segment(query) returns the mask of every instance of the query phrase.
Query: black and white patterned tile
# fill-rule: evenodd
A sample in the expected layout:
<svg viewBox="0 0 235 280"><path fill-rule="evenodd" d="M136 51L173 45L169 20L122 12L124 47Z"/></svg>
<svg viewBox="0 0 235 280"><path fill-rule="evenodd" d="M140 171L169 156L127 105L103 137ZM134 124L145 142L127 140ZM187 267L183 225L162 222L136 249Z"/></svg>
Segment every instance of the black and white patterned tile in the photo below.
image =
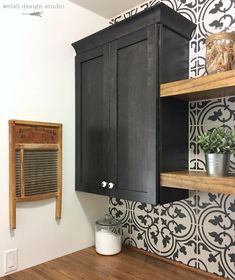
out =
<svg viewBox="0 0 235 280"><path fill-rule="evenodd" d="M198 206L199 210L198 220L199 232L198 249L199 255L198 257L200 261L197 267L210 272L215 272L221 276L226 277L231 279L235 279L235 203L235 197L229 195L212 193L200 193Z"/></svg>
<svg viewBox="0 0 235 280"><path fill-rule="evenodd" d="M198 3L198 22L200 23L199 27L200 35L203 35L212 33L214 29L223 27L222 19L224 15L224 13L222 9L223 3L221 0L199 0Z"/></svg>
<svg viewBox="0 0 235 280"><path fill-rule="evenodd" d="M195 23L197 22L197 0L161 0L161 2L167 5L179 13L183 16Z"/></svg>
<svg viewBox="0 0 235 280"><path fill-rule="evenodd" d="M220 29L226 31L227 29L228 28L234 24L234 11L235 7L234 0L198 0L198 18L200 35L203 36L206 34L210 34L216 32L214 31Z"/></svg>
<svg viewBox="0 0 235 280"><path fill-rule="evenodd" d="M195 126L197 122L197 102L195 101L191 102L189 102L189 126Z"/></svg>
<svg viewBox="0 0 235 280"><path fill-rule="evenodd" d="M205 157L203 152L198 145L197 140L197 135L205 132L215 127L221 126L233 129L235 128L235 97L229 97L227 98L213 99L194 102L191 102L189 106L189 156L190 160L189 165L189 169L192 170L198 169L199 170L205 170ZM232 154L231 161L230 172L235 172L235 160Z"/></svg>
<svg viewBox="0 0 235 280"><path fill-rule="evenodd" d="M205 130L204 127L211 128L218 126L230 127L233 126L234 128L235 114L235 97L231 97L227 98L215 99L198 102L198 113L197 111L198 118L198 127L199 125L202 132Z"/></svg>
<svg viewBox="0 0 235 280"><path fill-rule="evenodd" d="M112 217L121 221L122 225L122 233L123 231L122 238L122 242L127 245L131 245L131 210L130 210L132 202L122 199L111 198L110 196L109 203L109 212L112 216Z"/></svg>
<svg viewBox="0 0 235 280"><path fill-rule="evenodd" d="M235 8L235 4L234 0L198 0L198 20L197 24L198 26L197 32L198 48L198 56L200 59L200 65L203 65L198 74L199 76L206 75L205 64L205 49L206 51L205 42L205 37L213 33L230 30L235 24L235 14L234 10Z"/></svg>
<svg viewBox="0 0 235 280"><path fill-rule="evenodd" d="M196 131L197 133L197 127L195 126L190 126L189 129L189 162L189 170L196 170L197 168L197 147L198 149L197 140L197 136Z"/></svg>
<svg viewBox="0 0 235 280"><path fill-rule="evenodd" d="M192 192L189 199L160 206L155 206L138 202L110 199L109 210L113 216L122 220L124 231L124 242L129 245L149 251L203 270L211 272L235 280L235 196L213 193ZM140 5L123 14L111 19L110 23L113 24L155 5L161 1L195 23L197 27L190 43L190 61L189 78L206 75L205 60L205 37L217 30L235 31L235 0L151 0ZM223 126L235 129L235 97L230 97L193 102L189 102L189 170L205 170L205 163L204 154L200 149L197 142L198 134L214 127ZM235 160L233 155L230 170L235 172Z"/></svg>
<svg viewBox="0 0 235 280"><path fill-rule="evenodd" d="M160 206L155 206L148 204L136 202L133 204L132 219L132 228L131 237L132 243L137 247L160 255L161 247L161 243L159 239L160 231L159 223L160 217Z"/></svg>
<svg viewBox="0 0 235 280"><path fill-rule="evenodd" d="M196 266L197 254L197 228L196 224L197 202L197 196L193 196L189 199L168 204L161 206L161 210L159 227L161 228L160 240L162 245L161 250L161 255L167 257L171 259L176 260L191 266Z"/></svg>
<svg viewBox="0 0 235 280"><path fill-rule="evenodd" d="M216 99L201 101L197 101L197 133L198 135L212 129L212 128L221 126L233 129L235 128L235 97L229 97L227 98ZM204 153L199 147L197 157L198 161L200 161L201 165L205 162L204 157ZM235 166L234 155L231 159L230 171L235 173Z"/></svg>
<svg viewBox="0 0 235 280"><path fill-rule="evenodd" d="M122 14L115 17L110 20L110 24L114 24L119 22L132 16L144 10L152 7L158 3L162 1L160 0L152 0L145 2L142 4L129 10Z"/></svg>
<svg viewBox="0 0 235 280"><path fill-rule="evenodd" d="M189 144L189 166L189 170L196 170L197 168L197 150L198 146L197 145L197 129L196 125L197 121L197 102L190 102L189 105L189 140L188 138Z"/></svg>

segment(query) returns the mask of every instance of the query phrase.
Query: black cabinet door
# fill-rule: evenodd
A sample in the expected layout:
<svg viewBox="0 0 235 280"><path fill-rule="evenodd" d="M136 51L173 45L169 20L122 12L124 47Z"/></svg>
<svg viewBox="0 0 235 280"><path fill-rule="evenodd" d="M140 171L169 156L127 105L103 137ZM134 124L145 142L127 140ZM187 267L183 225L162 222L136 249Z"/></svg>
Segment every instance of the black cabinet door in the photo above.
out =
<svg viewBox="0 0 235 280"><path fill-rule="evenodd" d="M108 177L108 148L107 150L109 139L109 93L107 89L108 83L108 70L109 46L105 44L105 46L94 49L78 55L76 58L76 190L100 194L108 194L108 188L101 187L102 181L107 181Z"/></svg>
<svg viewBox="0 0 235 280"><path fill-rule="evenodd" d="M159 181L157 161L156 156L158 152L158 119L157 115L159 98L157 74L157 43L155 25L150 27L134 32L111 43L110 48L111 85L112 83L110 102L110 132L111 136L110 147L110 163L109 167L110 181L115 184L111 191L111 196L145 202L152 203L156 203L157 196L156 187Z"/></svg>

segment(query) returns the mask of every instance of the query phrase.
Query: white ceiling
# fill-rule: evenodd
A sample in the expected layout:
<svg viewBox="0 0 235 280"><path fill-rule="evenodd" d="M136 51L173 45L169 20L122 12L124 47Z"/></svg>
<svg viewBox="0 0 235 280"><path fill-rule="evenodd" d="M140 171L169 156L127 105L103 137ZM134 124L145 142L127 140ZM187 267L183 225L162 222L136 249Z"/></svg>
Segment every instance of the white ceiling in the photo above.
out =
<svg viewBox="0 0 235 280"><path fill-rule="evenodd" d="M120 14L140 4L146 2L143 0L69 0L87 9L108 19L110 19L115 16Z"/></svg>

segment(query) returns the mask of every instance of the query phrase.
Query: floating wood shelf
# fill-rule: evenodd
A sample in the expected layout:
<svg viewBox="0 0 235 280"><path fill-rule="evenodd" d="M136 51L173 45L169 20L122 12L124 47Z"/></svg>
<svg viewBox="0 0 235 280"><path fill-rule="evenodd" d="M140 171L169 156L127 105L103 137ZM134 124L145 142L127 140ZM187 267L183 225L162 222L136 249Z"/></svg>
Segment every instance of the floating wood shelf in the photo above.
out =
<svg viewBox="0 0 235 280"><path fill-rule="evenodd" d="M195 100L202 100L214 98L219 98L229 96L235 96L235 69L230 71L209 75L197 78L183 80L162 84L160 87L160 95L162 98L167 97L172 97L188 101ZM208 176L206 172L196 171L177 171L175 172L169 172L161 173L160 178L161 182L161 186L166 187L196 190L208 192L226 193L235 195L235 174L225 177L216 177Z"/></svg>
<svg viewBox="0 0 235 280"><path fill-rule="evenodd" d="M192 100L199 100L224 97L228 96L235 95L235 70L230 70L232 71L228 71L209 75L197 78L183 80L162 84L161 83L160 90L160 97L174 97L180 99L191 101Z"/></svg>
<svg viewBox="0 0 235 280"><path fill-rule="evenodd" d="M230 176L224 177L217 177L207 176L206 172L198 171L177 171L175 172L169 172L161 173L160 178L161 186L175 188L180 188L184 189L197 190L207 192L215 192L220 193L235 194L235 174L231 174Z"/></svg>

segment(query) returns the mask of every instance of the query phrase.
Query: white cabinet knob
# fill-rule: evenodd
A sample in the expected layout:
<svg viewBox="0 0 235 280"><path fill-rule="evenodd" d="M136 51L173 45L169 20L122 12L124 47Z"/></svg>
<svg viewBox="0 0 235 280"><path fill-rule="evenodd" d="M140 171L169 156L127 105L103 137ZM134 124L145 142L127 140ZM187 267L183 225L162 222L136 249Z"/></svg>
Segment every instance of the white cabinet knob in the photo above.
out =
<svg viewBox="0 0 235 280"><path fill-rule="evenodd" d="M108 183L106 181L102 181L101 186L101 187L105 188L106 187Z"/></svg>
<svg viewBox="0 0 235 280"><path fill-rule="evenodd" d="M108 185L108 188L111 189L114 187L114 183L110 182Z"/></svg>

